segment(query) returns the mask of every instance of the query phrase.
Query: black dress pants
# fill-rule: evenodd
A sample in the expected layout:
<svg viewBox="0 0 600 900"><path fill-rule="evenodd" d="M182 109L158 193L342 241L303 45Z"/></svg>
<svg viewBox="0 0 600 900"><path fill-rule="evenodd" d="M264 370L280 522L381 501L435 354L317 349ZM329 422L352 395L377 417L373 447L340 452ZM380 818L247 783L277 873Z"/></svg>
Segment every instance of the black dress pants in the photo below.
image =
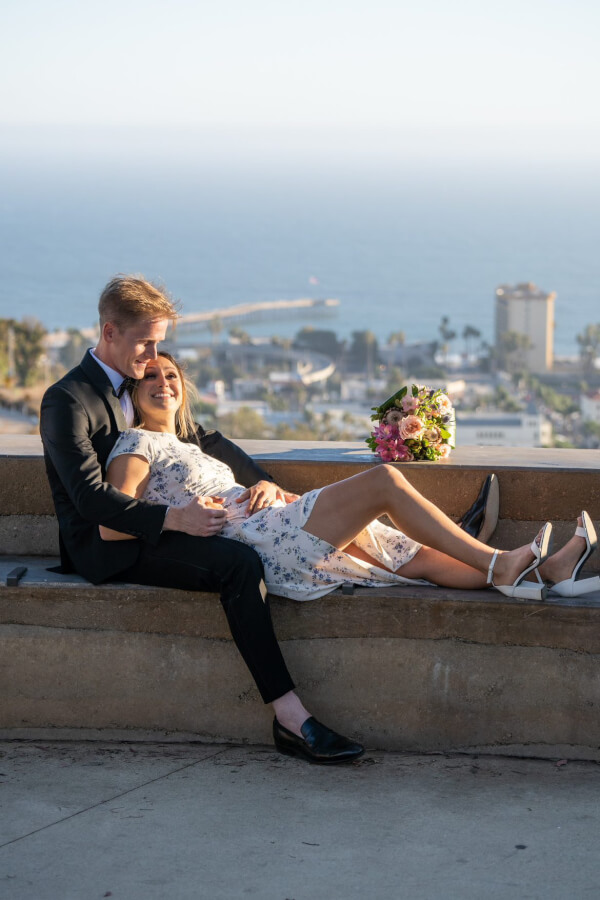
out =
<svg viewBox="0 0 600 900"><path fill-rule="evenodd" d="M264 702L269 703L293 689L294 685L285 663L274 632L268 602L264 600L260 590L264 572L262 563L257 553L247 545L218 536L208 537L195 537L179 532L165 532L156 547L144 543L136 563L110 580L183 589L218 592L227 618L233 639L255 681Z"/></svg>

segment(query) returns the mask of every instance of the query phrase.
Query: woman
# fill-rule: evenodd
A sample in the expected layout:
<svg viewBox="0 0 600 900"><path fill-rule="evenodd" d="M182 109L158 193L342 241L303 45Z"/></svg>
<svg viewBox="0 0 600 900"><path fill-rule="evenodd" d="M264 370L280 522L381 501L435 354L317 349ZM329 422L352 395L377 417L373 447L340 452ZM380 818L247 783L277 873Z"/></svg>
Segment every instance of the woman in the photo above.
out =
<svg viewBox="0 0 600 900"><path fill-rule="evenodd" d="M235 484L230 467L204 454L195 444L184 441L196 431L187 400L186 382L182 371L172 356L163 352L149 364L133 395L140 426L122 433L108 460L107 480L124 493L181 508L195 497L203 497L203 505L217 511L211 532L252 545L263 560L268 591L298 600L319 598L348 580L366 586L424 580L449 587L477 589L490 584L509 597L542 600L547 594L546 580L554 585L554 591L567 596L600 589L600 578L577 581L582 565L596 546L596 536L589 516L583 512L574 537L557 553L549 557L551 526L548 522L531 545L504 552L492 549L469 536L411 486L398 469L384 463L343 481L296 497L265 481L247 489ZM131 537L100 526L101 535L104 540L123 540ZM376 520L386 513L397 528L389 528Z"/></svg>

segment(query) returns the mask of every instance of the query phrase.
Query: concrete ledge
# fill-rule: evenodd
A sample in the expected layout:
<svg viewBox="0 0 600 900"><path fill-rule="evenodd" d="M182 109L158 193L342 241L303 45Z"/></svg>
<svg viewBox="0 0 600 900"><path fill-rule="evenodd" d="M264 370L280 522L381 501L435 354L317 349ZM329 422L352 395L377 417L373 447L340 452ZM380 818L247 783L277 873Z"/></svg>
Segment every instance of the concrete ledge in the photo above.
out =
<svg viewBox="0 0 600 900"><path fill-rule="evenodd" d="M480 485L489 472L497 472L500 485L500 523L494 541L501 548L513 547L530 540L540 524L550 518L555 524L557 541L565 540L572 532L574 519L584 507L600 526L600 455L597 451L541 450L466 447L457 449L449 459L438 463L418 463L396 464L416 487L451 517L458 518L472 502ZM0 554L55 555L58 551L58 535L51 497L45 473L40 440L35 436L0 435ZM312 442L242 441L242 445L285 488L300 493L364 471L377 463L361 442L351 444ZM600 571L600 559L592 558L592 570Z"/></svg>
<svg viewBox="0 0 600 900"><path fill-rule="evenodd" d="M460 591L439 587L408 585L373 589L357 588L351 596L335 591L318 601L296 602L273 596L269 597L279 637L283 640L366 638L452 639L472 643L514 646L535 646L600 654L600 592L573 599L558 598L541 603L509 599L494 590ZM228 624L215 594L126 584L93 585L76 575L66 576L46 571L46 566L57 565L58 559L21 558L7 562L0 557L0 623L54 628L142 633L230 640ZM5 587L6 572L18 562L29 567L18 587Z"/></svg>
<svg viewBox="0 0 600 900"><path fill-rule="evenodd" d="M403 750L474 750L493 753L520 751L539 756L567 755L587 759L600 758L600 668L600 596L541 604L507 600L490 591L464 593L412 586L385 590L357 590L352 597L337 593L305 604L272 598L273 618L287 659L304 698L319 715L376 748ZM25 560L31 567L19 588L0 587L0 735L20 737L72 733L80 737L104 732L146 737L162 734L202 740L269 742L270 719L231 640L223 612L215 595L126 585L92 586L75 576L68 579L46 572L37 560ZM4 581L7 562L0 564L0 580Z"/></svg>
<svg viewBox="0 0 600 900"><path fill-rule="evenodd" d="M500 481L501 519L524 521L553 519L570 520L585 507L596 520L600 519L600 454L596 451L464 447L457 449L449 459L435 463L419 462L395 464L424 495L432 499L450 516L460 516L473 500L474 485L479 485L489 472L497 472ZM348 477L377 464L377 460L362 443L258 441L239 442L283 487L300 493ZM52 516L54 512L44 466L40 439L36 436L0 435L0 516Z"/></svg>

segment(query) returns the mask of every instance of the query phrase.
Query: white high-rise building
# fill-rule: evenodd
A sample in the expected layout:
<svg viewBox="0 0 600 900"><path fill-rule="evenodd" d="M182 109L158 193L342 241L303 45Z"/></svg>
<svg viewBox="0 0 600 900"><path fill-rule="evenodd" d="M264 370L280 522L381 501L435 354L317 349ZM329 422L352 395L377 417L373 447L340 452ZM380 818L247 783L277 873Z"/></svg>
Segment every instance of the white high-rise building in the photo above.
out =
<svg viewBox="0 0 600 900"><path fill-rule="evenodd" d="M525 366L532 372L546 372L551 370L553 366L554 309L555 292L547 293L531 283L522 283L515 285L500 285L496 290L496 348L500 349L502 335L508 332L516 332L528 337L531 347L519 352Z"/></svg>

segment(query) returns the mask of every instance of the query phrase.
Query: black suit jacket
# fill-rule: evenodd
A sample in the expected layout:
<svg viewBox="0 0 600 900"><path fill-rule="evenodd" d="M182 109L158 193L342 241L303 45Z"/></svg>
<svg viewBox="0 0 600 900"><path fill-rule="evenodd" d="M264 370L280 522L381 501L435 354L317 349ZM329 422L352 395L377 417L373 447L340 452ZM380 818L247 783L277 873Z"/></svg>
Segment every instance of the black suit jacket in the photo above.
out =
<svg viewBox="0 0 600 900"><path fill-rule="evenodd" d="M62 571L76 571L94 583L104 582L135 563L140 551L140 541L104 542L99 537L99 524L130 534L153 545L159 542L167 507L133 499L104 482L106 461L121 431L127 427L119 401L105 372L88 352L80 364L47 390L42 401L40 427L47 473L58 518ZM250 486L262 479L272 480L246 453L218 432L206 432L199 426L196 441L203 451L230 465L239 484Z"/></svg>

